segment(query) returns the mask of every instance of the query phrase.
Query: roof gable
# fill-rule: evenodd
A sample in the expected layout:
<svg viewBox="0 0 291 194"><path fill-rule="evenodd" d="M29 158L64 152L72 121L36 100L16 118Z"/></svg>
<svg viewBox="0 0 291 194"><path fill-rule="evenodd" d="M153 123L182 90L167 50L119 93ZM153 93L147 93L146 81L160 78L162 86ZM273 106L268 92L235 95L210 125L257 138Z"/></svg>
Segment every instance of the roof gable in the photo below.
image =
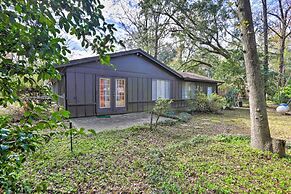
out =
<svg viewBox="0 0 291 194"><path fill-rule="evenodd" d="M182 78L182 76L177 72L166 65L157 59L150 55L144 51L140 49L134 49L132 50L124 51L112 53L109 53L110 57L113 58L119 57L122 56L131 55L136 54L134 55L142 56L148 59L152 62L155 63L161 67L165 70L171 73L180 78ZM67 64L61 65L57 65L56 68L69 67L83 64L91 62L95 62L99 61L99 57L97 56L93 56L95 57L89 57L80 59L72 60Z"/></svg>
<svg viewBox="0 0 291 194"><path fill-rule="evenodd" d="M132 50L124 51L112 53L109 53L110 57L112 58L116 58L122 56L133 55L142 56L146 58L152 62L158 65L163 69L169 72L179 78L186 81L195 81L211 83L224 83L221 81L215 80L208 77L203 76L196 74L188 72L178 72L169 67L160 61L144 51L140 49L134 49ZM89 57L80 59L72 60L67 64L61 65L56 66L56 68L70 67L73 66L80 65L92 62L96 62L100 61L98 56L93 56L95 57Z"/></svg>

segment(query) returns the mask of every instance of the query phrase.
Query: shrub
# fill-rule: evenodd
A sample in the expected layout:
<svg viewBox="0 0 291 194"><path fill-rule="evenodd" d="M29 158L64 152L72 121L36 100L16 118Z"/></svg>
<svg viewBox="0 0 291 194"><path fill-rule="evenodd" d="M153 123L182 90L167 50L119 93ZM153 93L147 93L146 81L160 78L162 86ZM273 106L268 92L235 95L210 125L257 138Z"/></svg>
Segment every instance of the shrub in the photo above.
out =
<svg viewBox="0 0 291 194"><path fill-rule="evenodd" d="M208 107L210 112L217 113L223 109L225 109L227 103L225 98L216 94L211 94L208 98Z"/></svg>
<svg viewBox="0 0 291 194"><path fill-rule="evenodd" d="M192 117L192 115L186 112L183 112L179 113L177 117L179 120L180 121L184 122L188 122Z"/></svg>
<svg viewBox="0 0 291 194"><path fill-rule="evenodd" d="M202 93L198 93L195 97L194 100L195 98L195 110L199 112L208 112L209 109L208 104L208 100L206 94Z"/></svg>
<svg viewBox="0 0 291 194"><path fill-rule="evenodd" d="M203 93L198 93L192 98L194 99L190 99L186 101L189 108L191 112L197 111L198 112L207 112L208 110L208 101L207 96Z"/></svg>
<svg viewBox="0 0 291 194"><path fill-rule="evenodd" d="M228 91L225 95L226 103L226 107L231 108L235 106L237 98L239 91L238 89L234 88L233 88L229 90Z"/></svg>
<svg viewBox="0 0 291 194"><path fill-rule="evenodd" d="M169 118L174 118L175 120L176 116L176 112L172 110L168 110L170 111L166 111L164 115L163 113L163 116Z"/></svg>
<svg viewBox="0 0 291 194"><path fill-rule="evenodd" d="M276 93L275 92L274 99L273 99L276 103L280 104L278 103L287 103L291 98L291 85L286 85L288 86L280 88Z"/></svg>
<svg viewBox="0 0 291 194"><path fill-rule="evenodd" d="M165 120L160 122L159 125L166 126L174 126L177 122L177 120L171 120L173 119L169 120Z"/></svg>
<svg viewBox="0 0 291 194"><path fill-rule="evenodd" d="M151 112L151 116L150 127L152 129L153 116L154 114L157 115L157 118L155 122L155 129L156 129L158 121L160 117L161 116L165 114L170 110L172 101L173 100L169 99L158 98L156 101L155 105L152 110Z"/></svg>
<svg viewBox="0 0 291 194"><path fill-rule="evenodd" d="M191 112L211 112L216 113L225 108L227 103L225 98L216 94L211 94L211 95L207 97L204 93L199 93L195 95L193 99L191 99L187 100L187 104Z"/></svg>

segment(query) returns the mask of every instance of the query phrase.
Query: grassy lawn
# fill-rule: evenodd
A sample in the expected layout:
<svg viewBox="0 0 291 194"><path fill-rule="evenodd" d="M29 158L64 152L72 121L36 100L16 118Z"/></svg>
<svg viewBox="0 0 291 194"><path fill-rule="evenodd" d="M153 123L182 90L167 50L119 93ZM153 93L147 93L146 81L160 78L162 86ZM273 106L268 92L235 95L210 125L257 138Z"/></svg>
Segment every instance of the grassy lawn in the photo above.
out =
<svg viewBox="0 0 291 194"><path fill-rule="evenodd" d="M215 133L219 132L220 133L242 134L246 135L250 135L250 124L249 109L238 109L226 111L225 110L223 115L215 114L200 114L193 118L191 123L192 125L196 123L199 126L203 126L203 132L205 128L209 129ZM268 109L268 116L270 129L272 137L283 139L291 141L291 116L283 115L279 114L273 109Z"/></svg>
<svg viewBox="0 0 291 194"><path fill-rule="evenodd" d="M248 111L243 110L226 111L223 115L197 114L189 123L179 123L172 126L161 126L154 132L146 128L134 127L126 130L103 132L96 137L79 137L75 139L75 150L73 156L69 150L69 140L65 137L57 137L34 154L25 164L21 177L22 183L32 183L34 187L47 185L50 193L61 192L99 193L118 192L175 193L180 192L185 193L189 192L208 193L256 192L271 193L291 193L291 167L290 148L288 152L289 156L282 159L273 154L254 150L249 147L249 138L244 136L238 136L234 134L249 134ZM278 115L272 111L270 115L270 123L273 136L290 139L291 125L290 117Z"/></svg>

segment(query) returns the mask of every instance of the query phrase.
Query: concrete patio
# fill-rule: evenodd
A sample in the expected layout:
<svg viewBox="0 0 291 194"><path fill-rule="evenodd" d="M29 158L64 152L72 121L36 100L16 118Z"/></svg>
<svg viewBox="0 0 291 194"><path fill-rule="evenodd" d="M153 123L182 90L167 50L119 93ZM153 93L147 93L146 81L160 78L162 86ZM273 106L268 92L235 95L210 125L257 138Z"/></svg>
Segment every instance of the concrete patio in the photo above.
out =
<svg viewBox="0 0 291 194"><path fill-rule="evenodd" d="M91 117L74 118L70 119L72 122L74 127L78 128L93 129L97 132L103 131L106 130L123 129L131 127L136 125L140 125L150 123L150 113L141 112L139 113L134 113L115 115L110 115L110 118L98 118L97 116ZM160 117L159 121L171 120L170 118ZM153 119L156 119L155 115Z"/></svg>

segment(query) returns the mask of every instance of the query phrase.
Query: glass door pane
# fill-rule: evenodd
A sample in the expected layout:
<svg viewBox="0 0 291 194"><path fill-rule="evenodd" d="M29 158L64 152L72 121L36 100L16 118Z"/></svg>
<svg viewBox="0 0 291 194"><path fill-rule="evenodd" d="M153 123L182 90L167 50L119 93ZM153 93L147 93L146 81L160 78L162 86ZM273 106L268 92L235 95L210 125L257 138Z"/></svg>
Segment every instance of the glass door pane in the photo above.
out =
<svg viewBox="0 0 291 194"><path fill-rule="evenodd" d="M99 83L99 104L100 108L110 108L110 78L100 78Z"/></svg>
<svg viewBox="0 0 291 194"><path fill-rule="evenodd" d="M116 79L116 85L115 83L116 87L116 107L125 107L125 79Z"/></svg>

